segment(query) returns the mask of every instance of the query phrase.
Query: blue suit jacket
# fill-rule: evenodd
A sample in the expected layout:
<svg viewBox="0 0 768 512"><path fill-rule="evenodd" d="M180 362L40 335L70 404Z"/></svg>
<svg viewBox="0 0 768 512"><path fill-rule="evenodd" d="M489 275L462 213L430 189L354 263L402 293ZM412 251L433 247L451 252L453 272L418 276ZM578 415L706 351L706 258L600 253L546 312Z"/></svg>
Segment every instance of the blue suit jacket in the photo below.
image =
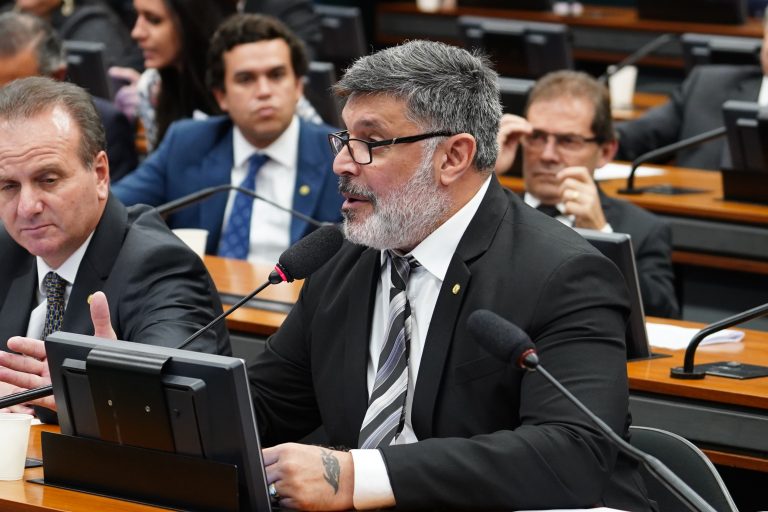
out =
<svg viewBox="0 0 768 512"><path fill-rule="evenodd" d="M156 206L208 187L230 183L233 164L233 124L226 115L200 120L182 120L172 124L158 149L149 156L140 167L112 186L112 192L126 205L141 203ZM300 121L299 150L296 182L292 208L319 221L336 222L341 220L340 209L343 199L338 192L338 181L332 170L333 157L327 139L327 134L333 131L333 127ZM219 242L228 194L220 193L200 203L194 204L170 216L167 221L171 228L195 227L209 230L207 252L215 255ZM314 228L305 221L293 217L290 230L290 238L292 244Z"/></svg>

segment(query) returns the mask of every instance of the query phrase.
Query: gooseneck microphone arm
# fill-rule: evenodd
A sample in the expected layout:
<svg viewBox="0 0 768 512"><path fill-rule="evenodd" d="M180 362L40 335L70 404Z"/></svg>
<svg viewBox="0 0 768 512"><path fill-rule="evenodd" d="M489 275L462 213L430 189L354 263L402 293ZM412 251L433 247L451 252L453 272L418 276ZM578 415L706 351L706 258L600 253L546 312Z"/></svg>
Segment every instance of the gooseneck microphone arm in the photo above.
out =
<svg viewBox="0 0 768 512"><path fill-rule="evenodd" d="M470 314L467 323L467 328L471 335L490 353L500 359L531 371L537 371L584 414L625 454L644 465L652 475L693 512L716 512L710 505L659 460L629 444L571 393L540 364L533 343L525 332L507 320L488 310L477 310Z"/></svg>
<svg viewBox="0 0 768 512"><path fill-rule="evenodd" d="M248 189L230 184L225 184L221 185L208 187L156 207L157 212L164 217L195 203L202 201L221 192L237 191L257 200L264 202L280 210L288 213L314 226L319 227L330 224L318 221L309 216L291 208L287 208Z"/></svg>
<svg viewBox="0 0 768 512"><path fill-rule="evenodd" d="M762 305L724 319L706 326L694 335L686 348L683 367L671 368L670 373L671 378L686 379L702 379L705 375L705 371L696 371L694 363L695 352L700 343L709 335L751 320L762 316L768 313L768 303Z"/></svg>
<svg viewBox="0 0 768 512"><path fill-rule="evenodd" d="M634 160L627 180L626 188L617 190L622 194L641 194L645 192L645 189L634 188L634 180L636 171L641 165L662 157L670 156L680 150L695 146L721 137L726 134L726 127L719 127L717 128L654 150L648 152L641 155Z"/></svg>
<svg viewBox="0 0 768 512"><path fill-rule="evenodd" d="M603 73L597 80L603 83L606 83L610 77L625 67L633 65L647 55L653 52L673 39L673 35L669 33L665 33L658 36L644 45L621 61L618 64L609 66L605 73Z"/></svg>

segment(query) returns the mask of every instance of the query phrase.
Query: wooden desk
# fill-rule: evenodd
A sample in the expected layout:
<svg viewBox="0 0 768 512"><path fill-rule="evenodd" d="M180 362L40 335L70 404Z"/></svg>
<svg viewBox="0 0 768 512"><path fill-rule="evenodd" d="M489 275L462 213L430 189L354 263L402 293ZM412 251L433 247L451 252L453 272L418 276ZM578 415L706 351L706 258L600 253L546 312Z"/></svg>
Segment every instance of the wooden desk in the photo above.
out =
<svg viewBox="0 0 768 512"><path fill-rule="evenodd" d="M759 19L749 19L745 25L723 25L647 20L639 19L635 8L585 5L583 14L579 16L561 16L551 12L467 7L443 10L436 13L426 13L418 10L413 1L400 3L378 3L377 8L377 42L386 45L397 44L407 39L419 38L432 39L458 44L461 40L456 21L460 15L470 15L567 24L573 35L574 57L581 61L615 63L659 34L664 33L680 34L690 32L746 37L762 38L763 26ZM657 67L682 68L681 48L678 42L667 44L654 54L641 60L641 64Z"/></svg>

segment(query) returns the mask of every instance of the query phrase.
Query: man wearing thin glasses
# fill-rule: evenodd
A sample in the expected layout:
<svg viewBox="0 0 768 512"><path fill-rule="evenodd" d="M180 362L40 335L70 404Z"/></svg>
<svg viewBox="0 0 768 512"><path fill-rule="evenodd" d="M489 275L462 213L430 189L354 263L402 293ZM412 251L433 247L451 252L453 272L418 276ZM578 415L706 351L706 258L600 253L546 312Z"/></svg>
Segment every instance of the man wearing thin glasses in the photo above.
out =
<svg viewBox="0 0 768 512"><path fill-rule="evenodd" d="M616 153L617 142L612 123L609 99L605 87L584 73L559 70L540 79L531 91L525 119L510 115L502 116L499 134L500 153L496 166L497 172L508 169L514 159L518 144L522 146L523 172L526 190L524 199L526 203L570 226L603 231L627 233L632 237L645 313L653 316L679 317L679 310L674 289L674 277L671 259L671 232L669 226L656 216L623 200L611 198L602 193L593 178L594 170L611 161Z"/></svg>

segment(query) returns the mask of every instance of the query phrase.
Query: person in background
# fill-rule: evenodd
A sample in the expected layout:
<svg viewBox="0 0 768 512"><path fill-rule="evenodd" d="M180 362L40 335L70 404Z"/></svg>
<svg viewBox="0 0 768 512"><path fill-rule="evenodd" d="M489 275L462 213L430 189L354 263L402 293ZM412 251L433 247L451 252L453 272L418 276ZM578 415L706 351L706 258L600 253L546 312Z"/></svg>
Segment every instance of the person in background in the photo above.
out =
<svg viewBox="0 0 768 512"><path fill-rule="evenodd" d="M523 175L526 189L525 202L568 225L575 227L611 232L628 233L632 238L645 313L649 315L674 318L679 316L671 257L671 230L666 223L654 215L628 202L606 196L593 178L594 171L612 160L617 144L612 122L608 93L605 87L584 72L558 71L546 75L538 81L529 94L525 119L507 114L502 118L498 139L500 151L495 170L500 173L511 167L520 141L523 149Z"/></svg>
<svg viewBox="0 0 768 512"><path fill-rule="evenodd" d="M201 120L183 120L173 124L158 149L145 160L138 169L113 185L113 193L125 203L159 205L211 186L227 184L248 188L286 208L292 208L319 221L339 222L341 200L331 168L332 156L326 137L334 128L305 121L297 115L297 102L303 91L303 78L308 66L303 43L281 22L271 17L252 14L240 14L227 19L212 38L208 60L208 83L225 115ZM181 210L167 218L172 228L188 227L203 228L209 231L207 253L273 264L284 250L314 228L308 222L263 201L233 193L220 194Z"/></svg>
<svg viewBox="0 0 768 512"><path fill-rule="evenodd" d="M522 371L514 362L497 360L467 331L467 318L478 309L488 309L517 325L531 336L546 367L620 435L627 438L629 423L625 339L628 304L626 288L617 269L571 229L534 211L500 185L493 174L501 109L496 73L481 59L462 49L436 42L414 41L358 59L334 88L347 100L342 116L348 129L328 136L336 157L333 164L343 197L345 243L335 257L306 279L299 299L280 328L248 369L270 494L285 508L305 510L342 510L396 507L403 510L504 510L609 507L638 512L651 510L636 463L617 451L610 440L539 374ZM331 448L296 443L322 425Z"/></svg>
<svg viewBox="0 0 768 512"><path fill-rule="evenodd" d="M0 285L0 395L51 384L42 340L52 332L63 331L175 347L222 312L218 293L202 261L172 233L154 209L144 206L127 208L109 193L109 169L103 129L88 92L74 85L41 76L17 80L0 89ZM221 322L189 345L192 350L227 355L232 354L226 326ZM51 396L34 402L45 409L56 409Z"/></svg>
<svg viewBox="0 0 768 512"><path fill-rule="evenodd" d="M67 62L61 40L48 23L35 16L20 13L10 12L0 15L0 87L16 79L39 75L46 76L59 80L65 80L67 75ZM93 101L105 128L111 180L116 180L133 170L138 163L135 141L135 131L128 119L107 100L92 95Z"/></svg>
<svg viewBox="0 0 768 512"><path fill-rule="evenodd" d="M198 114L209 115L221 113L215 100L205 84L205 61L210 37L223 19L236 10L231 0L133 0L137 18L131 34L143 52L145 72L140 75L134 69L117 67L109 70L113 78L129 83L118 91L115 100L119 108L131 118L138 117L144 127L148 151L158 146L172 122Z"/></svg>
<svg viewBox="0 0 768 512"><path fill-rule="evenodd" d="M116 13L101 1L97 0L15 0L15 10L40 17L50 23L61 39L105 43L106 66L124 66L141 69L141 59L140 52Z"/></svg>
<svg viewBox="0 0 768 512"><path fill-rule="evenodd" d="M617 128L619 145L616 159L630 161L647 152L705 132L723 126L722 106L728 99L755 102L768 107L768 18L765 17L762 49L760 56L761 65L702 65L694 67L681 86L674 91L668 102L650 110L638 119L619 124ZM727 146L725 137L687 149L679 151L673 158L676 166L704 169L719 170L727 163Z"/></svg>

